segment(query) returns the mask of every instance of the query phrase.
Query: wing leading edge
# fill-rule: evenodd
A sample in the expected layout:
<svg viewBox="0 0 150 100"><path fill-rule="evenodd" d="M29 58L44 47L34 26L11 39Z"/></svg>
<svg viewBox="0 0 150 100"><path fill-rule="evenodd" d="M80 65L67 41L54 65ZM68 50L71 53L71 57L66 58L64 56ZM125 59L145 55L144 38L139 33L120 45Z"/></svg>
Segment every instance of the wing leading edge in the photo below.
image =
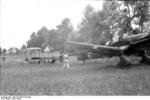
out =
<svg viewBox="0 0 150 100"><path fill-rule="evenodd" d="M80 49L78 50L81 51L79 50L83 51L87 51L92 53L93 54L101 56L99 57L103 57L108 56L106 57L120 56L122 52L123 51L128 48L128 46L114 47L102 45L93 44L89 43L76 42L72 41L68 41L66 42L67 46L68 46L72 48Z"/></svg>
<svg viewBox="0 0 150 100"><path fill-rule="evenodd" d="M66 41L66 44L68 44L72 46L73 47L74 47L78 48L83 47L91 49L101 49L110 50L114 50L119 51L124 50L128 47L127 46L115 47L110 46L100 45L88 43L77 42L71 41Z"/></svg>

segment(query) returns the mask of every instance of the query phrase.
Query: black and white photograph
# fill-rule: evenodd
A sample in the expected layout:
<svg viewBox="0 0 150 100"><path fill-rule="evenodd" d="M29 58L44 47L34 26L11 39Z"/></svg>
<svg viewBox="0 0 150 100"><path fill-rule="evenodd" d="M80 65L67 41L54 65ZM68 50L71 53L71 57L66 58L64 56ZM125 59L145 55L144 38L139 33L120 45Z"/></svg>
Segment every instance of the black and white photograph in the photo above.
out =
<svg viewBox="0 0 150 100"><path fill-rule="evenodd" d="M15 100L21 100L21 98L33 98L30 96L150 96L150 0L0 0L0 94L2 100L13 100L6 96L20 96L20 99L12 99Z"/></svg>

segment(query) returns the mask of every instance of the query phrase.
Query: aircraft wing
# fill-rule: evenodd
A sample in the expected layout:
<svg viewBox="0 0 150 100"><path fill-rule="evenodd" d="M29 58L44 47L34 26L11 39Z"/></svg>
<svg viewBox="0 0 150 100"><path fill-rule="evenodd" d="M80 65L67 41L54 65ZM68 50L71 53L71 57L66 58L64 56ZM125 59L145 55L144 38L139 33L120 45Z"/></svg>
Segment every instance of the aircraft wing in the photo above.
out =
<svg viewBox="0 0 150 100"><path fill-rule="evenodd" d="M95 53L102 56L111 56L109 57L113 56L117 56L120 55L121 52L127 48L126 46L118 47L114 47L102 45L93 44L89 43L75 42L71 41L67 41L66 43L68 47L69 46L71 48L76 48L76 49L88 51L92 53Z"/></svg>

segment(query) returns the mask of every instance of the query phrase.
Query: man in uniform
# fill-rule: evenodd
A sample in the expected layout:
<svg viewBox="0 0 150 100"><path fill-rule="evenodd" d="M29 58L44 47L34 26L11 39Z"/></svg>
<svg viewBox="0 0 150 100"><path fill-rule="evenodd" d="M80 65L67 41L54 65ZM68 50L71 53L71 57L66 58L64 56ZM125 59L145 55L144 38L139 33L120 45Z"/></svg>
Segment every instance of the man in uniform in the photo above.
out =
<svg viewBox="0 0 150 100"><path fill-rule="evenodd" d="M69 63L69 57L67 52L65 51L64 50L63 57L63 68L66 68L64 67L69 68L70 68Z"/></svg>

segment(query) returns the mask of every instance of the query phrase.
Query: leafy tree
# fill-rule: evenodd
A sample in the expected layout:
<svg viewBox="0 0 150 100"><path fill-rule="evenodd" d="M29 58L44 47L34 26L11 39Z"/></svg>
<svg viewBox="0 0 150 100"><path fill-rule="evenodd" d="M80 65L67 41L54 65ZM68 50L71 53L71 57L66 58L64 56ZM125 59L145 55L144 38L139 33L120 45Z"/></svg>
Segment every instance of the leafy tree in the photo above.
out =
<svg viewBox="0 0 150 100"><path fill-rule="evenodd" d="M12 54L13 52L13 48L11 46L8 50L9 54Z"/></svg>
<svg viewBox="0 0 150 100"><path fill-rule="evenodd" d="M92 21L94 21L92 17L93 17L94 9L92 6L88 5L85 9L84 14L84 18L83 16L82 21L79 25L78 27L79 29L79 33L78 31L79 35L80 36L77 36L81 38L78 40L86 42L91 42L92 41L91 36L92 38L92 30L93 32L92 27L93 29Z"/></svg>
<svg viewBox="0 0 150 100"><path fill-rule="evenodd" d="M63 19L60 25L56 26L57 30L58 38L61 40L67 40L70 33L72 32L73 28L73 27L69 18L64 18L66 19Z"/></svg>
<svg viewBox="0 0 150 100"><path fill-rule="evenodd" d="M6 54L7 50L5 48L1 48L0 46L0 54Z"/></svg>
<svg viewBox="0 0 150 100"><path fill-rule="evenodd" d="M27 48L26 47L24 43L20 49L23 51Z"/></svg>
<svg viewBox="0 0 150 100"><path fill-rule="evenodd" d="M9 54L19 54L20 51L19 50L17 47L10 47L8 50Z"/></svg>
<svg viewBox="0 0 150 100"><path fill-rule="evenodd" d="M127 32L131 30L131 25L130 25L128 17L127 12L126 10L121 10L121 4L116 0L112 1L105 1L103 5L103 10L105 18L104 21L104 25L105 23L108 27L109 25L109 31L112 35L116 35L117 30L120 29L121 29L120 33L117 33L118 34L126 33Z"/></svg>
<svg viewBox="0 0 150 100"><path fill-rule="evenodd" d="M148 22L150 18L149 11L148 12L150 6L149 5L149 1L133 0L116 0L112 1L110 0L106 0L103 5L103 9L105 9L105 17L106 19L104 20L105 24L109 25L110 26L110 30L113 35L119 34L121 35L125 33L130 34L130 33L134 34L138 34L138 33L142 32L143 28L145 22ZM138 29L134 29L133 26L133 24L135 24L139 25L139 27Z"/></svg>
<svg viewBox="0 0 150 100"><path fill-rule="evenodd" d="M5 54L6 54L7 50L4 48L3 50L2 48L2 53Z"/></svg>
<svg viewBox="0 0 150 100"><path fill-rule="evenodd" d="M34 47L34 41L36 40L37 36L35 32L33 32L30 37L30 40L27 41L27 47L29 48L30 47Z"/></svg>
<svg viewBox="0 0 150 100"><path fill-rule="evenodd" d="M15 54L17 54L17 56L20 52L20 51L17 47L13 48L15 49Z"/></svg>
<svg viewBox="0 0 150 100"><path fill-rule="evenodd" d="M69 18L66 18L62 20L61 24L57 25L56 28L57 29L53 29L49 30L45 27L42 27L37 33L33 32L30 37L31 38L27 41L27 45L28 49L30 47L41 47L42 49L42 51L45 47L49 46L55 48L55 50L63 50L64 48L64 42L69 39L69 36L73 30L73 27Z"/></svg>
<svg viewBox="0 0 150 100"><path fill-rule="evenodd" d="M49 36L48 41L49 39L48 44L56 49L58 49L60 44L60 41L58 37L60 36L58 36L59 34L58 35L57 30L53 30L55 29L51 30Z"/></svg>
<svg viewBox="0 0 150 100"><path fill-rule="evenodd" d="M21 54L24 54L26 49L27 48L25 44L23 44L20 49Z"/></svg>
<svg viewBox="0 0 150 100"><path fill-rule="evenodd" d="M42 47L42 45L47 38L49 31L46 27L42 27L37 33L37 35L34 31L31 35L30 38L30 40L28 40L27 45L28 49L30 47Z"/></svg>
<svg viewBox="0 0 150 100"><path fill-rule="evenodd" d="M95 11L93 7L88 5L85 9L84 17L82 21L79 26L79 35L78 37L80 38L79 41L90 42L90 43L103 44L108 40L110 39L108 38L111 38L110 30L110 26L103 21L106 20L107 17L105 12L104 14L104 11Z"/></svg>
<svg viewBox="0 0 150 100"><path fill-rule="evenodd" d="M67 40L69 40L69 36L72 32L73 31L73 27L71 22L69 18L64 18L66 19L63 19L60 25L56 26L57 30L54 32L56 34L55 37L57 36L57 40L56 38L57 41L54 42L57 43L57 48L55 49L62 50L60 51L64 50L64 42Z"/></svg>
<svg viewBox="0 0 150 100"><path fill-rule="evenodd" d="M117 1L115 1L117 5L118 3L119 5L120 6L116 6L116 10L117 8L120 13L121 11L120 15L121 14L119 19L120 25L118 26L122 26L120 28L122 29L122 33L128 33L126 32L132 33L130 32L134 30L132 26L134 24L135 24L139 25L139 29L142 33L143 29L144 23L149 21L150 19L149 8L150 10L149 6L150 8L149 1L147 0L142 0L144 1L140 0L121 0L121 3L120 0ZM138 19L138 23L137 21Z"/></svg>
<svg viewBox="0 0 150 100"><path fill-rule="evenodd" d="M134 24L138 24L139 26L139 30L142 31L143 31L143 24L148 21L150 20L149 7L150 7L149 2L148 0L142 0L144 1L140 0L133 1L131 0L123 0L122 2L126 8L125 9L127 12L129 20L129 22L131 25L133 21L134 23ZM136 19L138 19L138 23L135 23L135 18Z"/></svg>

